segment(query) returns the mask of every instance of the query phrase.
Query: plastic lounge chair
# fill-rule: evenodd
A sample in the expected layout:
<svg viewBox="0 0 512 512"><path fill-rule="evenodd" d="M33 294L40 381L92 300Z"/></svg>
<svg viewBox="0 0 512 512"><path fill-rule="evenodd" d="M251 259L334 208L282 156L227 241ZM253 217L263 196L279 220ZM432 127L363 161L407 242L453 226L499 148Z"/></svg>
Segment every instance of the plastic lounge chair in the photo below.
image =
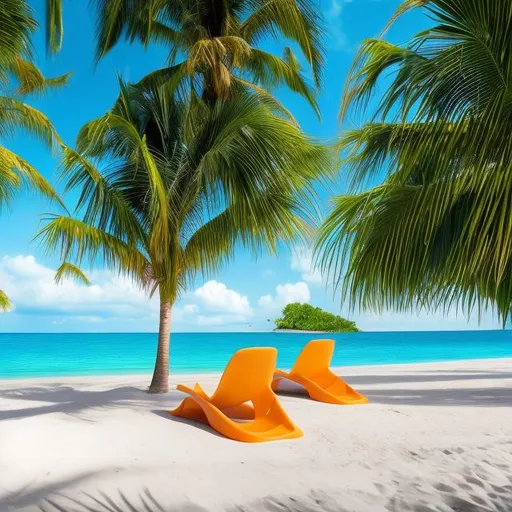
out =
<svg viewBox="0 0 512 512"><path fill-rule="evenodd" d="M300 353L290 373L277 369L275 373L272 387L275 391L279 390L284 379L291 381L303 387L312 399L323 402L342 405L363 404L368 402L368 398L357 392L341 378L333 373L329 367L333 355L335 344L334 340L315 340L308 343Z"/></svg>
<svg viewBox="0 0 512 512"><path fill-rule="evenodd" d="M178 384L177 389L190 395L175 410L170 411L172 415L188 419L200 421L208 424L214 429L228 438L245 442L259 442L297 438L303 435L302 431L296 427L281 406L277 397L270 387L275 368L278 351L274 348L248 348L237 351L229 362L213 395L209 397L197 383L193 389Z"/></svg>

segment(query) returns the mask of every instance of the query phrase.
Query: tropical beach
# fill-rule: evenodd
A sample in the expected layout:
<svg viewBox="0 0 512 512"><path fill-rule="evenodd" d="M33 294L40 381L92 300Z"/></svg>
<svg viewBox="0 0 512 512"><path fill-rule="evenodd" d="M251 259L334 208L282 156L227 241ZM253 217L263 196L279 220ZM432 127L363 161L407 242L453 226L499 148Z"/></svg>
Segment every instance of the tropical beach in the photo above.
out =
<svg viewBox="0 0 512 512"><path fill-rule="evenodd" d="M91 2L11 0L0 2L0 503L0 512L137 512L204 511L335 512L508 512L512 511L512 3L507 0L95 0Z"/></svg>
<svg viewBox="0 0 512 512"><path fill-rule="evenodd" d="M167 411L181 402L182 394L173 390L169 395L147 395L148 376L76 377L13 380L0 382L0 510L33 511L159 511L166 510L349 511L507 511L512 501L512 359L336 368L336 372L369 397L369 405L341 407L311 401L302 396L281 396L282 404L304 432L303 439L262 444L238 443L214 434L211 429L169 416ZM218 382L218 374L182 375L178 382L200 382L211 392Z"/></svg>

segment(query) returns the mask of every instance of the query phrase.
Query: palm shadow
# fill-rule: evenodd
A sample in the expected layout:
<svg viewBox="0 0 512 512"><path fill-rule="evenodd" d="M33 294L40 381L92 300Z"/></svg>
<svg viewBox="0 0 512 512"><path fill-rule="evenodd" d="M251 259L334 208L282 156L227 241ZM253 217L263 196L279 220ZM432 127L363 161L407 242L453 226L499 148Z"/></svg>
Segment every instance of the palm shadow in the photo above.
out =
<svg viewBox="0 0 512 512"><path fill-rule="evenodd" d="M459 372L444 371L439 373L436 371L433 375L415 374L397 375L391 374L383 375L339 376L350 385L368 397L370 404L403 405L420 405L499 407L512 407L512 387L495 387L484 382L491 381L512 379L512 373L508 372L463 371ZM393 389L378 389L377 386L389 384L400 385L418 383L443 383L472 381L481 380L484 384L480 387L464 388L447 386L442 388L411 389L406 387ZM295 385L292 389L280 389L276 392L278 396L311 400L305 388Z"/></svg>
<svg viewBox="0 0 512 512"><path fill-rule="evenodd" d="M45 499L43 504L39 508L41 512L187 512L208 512L208 509L190 502L186 502L170 507L163 507L146 487L135 499L131 499L119 489L115 495L111 496L104 492L100 492L95 495L88 493L82 493L80 498L68 495L60 494L52 498ZM349 512L343 508L329 495L320 491L311 491L308 495L300 499L292 496L279 498L268 496L255 500L246 506L234 506L226 508L226 512L249 512L255 509L270 512L316 512L320 510L327 512Z"/></svg>
<svg viewBox="0 0 512 512"><path fill-rule="evenodd" d="M40 508L41 512L172 512L176 511L191 512L208 512L203 507L190 503L184 503L176 507L170 508L164 508L157 500L147 488L139 493L136 499L130 500L125 493L118 489L117 495L113 498L104 492L99 492L96 496L89 493L83 493L81 498L60 494L52 498L46 498Z"/></svg>
<svg viewBox="0 0 512 512"><path fill-rule="evenodd" d="M43 386L37 387L0 390L0 397L12 401L18 400L25 405L26 402L47 402L43 405L0 411L0 421L26 418L55 413L64 413L88 421L82 413L89 409L102 408L150 408L163 403L171 408L179 401L180 397L174 392L160 395L147 393L147 391L134 387L126 386L100 391L81 390L67 385L58 385L53 387Z"/></svg>
<svg viewBox="0 0 512 512"><path fill-rule="evenodd" d="M370 390L365 393L368 397L370 403L374 403L390 405L412 405L435 406L467 406L490 407L512 407L512 388L454 388L432 389L400 389Z"/></svg>
<svg viewBox="0 0 512 512"><path fill-rule="evenodd" d="M402 375L398 374L376 375L351 375L343 378L352 385L393 384L393 383L436 382L464 381L477 380L495 380L512 379L512 372L503 372L499 371L495 372L472 370L447 371L435 370L429 374L419 373L409 373Z"/></svg>

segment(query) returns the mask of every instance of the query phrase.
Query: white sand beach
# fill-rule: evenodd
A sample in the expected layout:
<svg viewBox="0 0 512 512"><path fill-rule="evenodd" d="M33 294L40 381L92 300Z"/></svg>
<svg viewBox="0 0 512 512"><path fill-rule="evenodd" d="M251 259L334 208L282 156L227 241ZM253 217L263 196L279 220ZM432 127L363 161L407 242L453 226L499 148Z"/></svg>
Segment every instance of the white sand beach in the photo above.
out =
<svg viewBox="0 0 512 512"><path fill-rule="evenodd" d="M281 400L289 415L305 431L302 439L261 444L243 444L220 437L208 428L175 419L165 412L179 402L183 395L175 391L162 397L146 394L149 377L83 377L0 381L0 511L91 511L95 512L172 511L366 511L463 512L512 510L512 359L404 365L340 368L339 374L371 400L368 405L345 407L318 403L302 397L283 396ZM173 382L193 383L197 379L212 391L218 375L198 376L173 376Z"/></svg>

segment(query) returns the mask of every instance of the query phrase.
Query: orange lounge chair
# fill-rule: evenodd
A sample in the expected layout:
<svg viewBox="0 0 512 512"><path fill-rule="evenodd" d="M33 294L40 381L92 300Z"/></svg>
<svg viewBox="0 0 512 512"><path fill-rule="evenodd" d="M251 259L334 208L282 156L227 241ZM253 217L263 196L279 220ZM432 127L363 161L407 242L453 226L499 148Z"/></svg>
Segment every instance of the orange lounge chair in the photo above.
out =
<svg viewBox="0 0 512 512"><path fill-rule="evenodd" d="M172 415L206 423L226 437L243 442L259 442L298 438L303 436L302 431L296 427L281 406L277 397L271 388L272 379L275 369L277 354L276 348L248 348L237 351L228 363L215 392L210 398L197 383L193 389L178 384L177 389L190 395L175 410L170 411Z"/></svg>
<svg viewBox="0 0 512 512"><path fill-rule="evenodd" d="M312 399L323 402L342 405L363 404L368 402L368 398L357 392L341 378L334 374L329 368L332 358L335 344L334 340L315 340L308 343L300 353L290 373L276 369L272 386L275 391L279 391L279 387L284 379L291 381L303 387Z"/></svg>

